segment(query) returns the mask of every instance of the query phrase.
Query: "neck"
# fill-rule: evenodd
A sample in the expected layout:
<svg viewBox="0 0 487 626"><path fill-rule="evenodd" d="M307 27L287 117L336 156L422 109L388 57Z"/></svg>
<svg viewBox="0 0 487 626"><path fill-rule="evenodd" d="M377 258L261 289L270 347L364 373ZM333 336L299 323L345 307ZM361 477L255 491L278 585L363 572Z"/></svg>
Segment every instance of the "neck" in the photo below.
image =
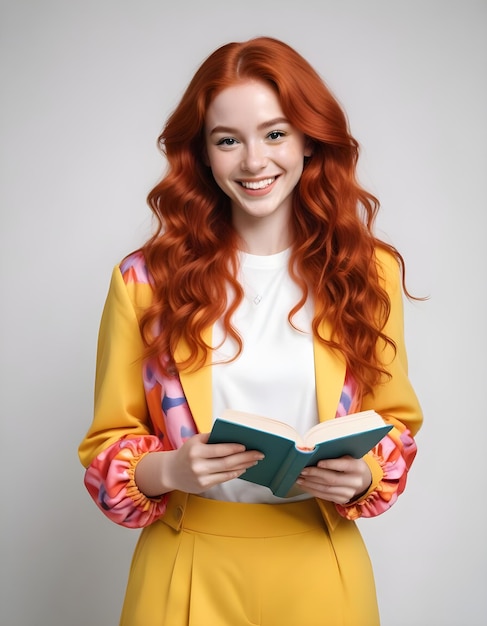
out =
<svg viewBox="0 0 487 626"><path fill-rule="evenodd" d="M247 222L244 224L233 223L240 237L242 250L250 254L264 256L275 254L284 250L290 247L292 242L291 234L287 224L280 228L271 220L267 223L263 222L261 217L255 223Z"/></svg>
<svg viewBox="0 0 487 626"><path fill-rule="evenodd" d="M285 250L290 247L290 242L276 242L272 243L267 240L259 241L252 241L251 246L246 239L242 238L242 251L252 255L263 256L267 256L271 255L276 254Z"/></svg>

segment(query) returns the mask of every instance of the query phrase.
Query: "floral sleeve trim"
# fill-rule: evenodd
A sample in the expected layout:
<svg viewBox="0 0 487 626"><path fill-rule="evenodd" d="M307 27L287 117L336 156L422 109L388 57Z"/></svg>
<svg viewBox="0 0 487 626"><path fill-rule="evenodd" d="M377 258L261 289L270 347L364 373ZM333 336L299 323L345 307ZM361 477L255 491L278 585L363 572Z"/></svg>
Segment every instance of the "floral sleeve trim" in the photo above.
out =
<svg viewBox="0 0 487 626"><path fill-rule="evenodd" d="M374 517L386 511L395 503L399 496L405 489L408 471L415 457L417 450L416 444L408 429L397 420L389 419L395 426L390 432L365 458L372 472L372 486L362 499L345 506L335 504L340 515L350 520L354 520L363 517ZM376 474L375 468L382 473L382 477L376 485Z"/></svg>
<svg viewBox="0 0 487 626"><path fill-rule="evenodd" d="M167 495L159 498L148 498L137 487L134 477L136 465L145 455L151 452L164 450L162 444L157 436L146 435L138 437L121 439L104 450L94 459L86 471L85 478L85 484L88 491L99 508L109 519L120 525L130 528L139 528L147 526L159 518L165 513L167 501Z"/></svg>

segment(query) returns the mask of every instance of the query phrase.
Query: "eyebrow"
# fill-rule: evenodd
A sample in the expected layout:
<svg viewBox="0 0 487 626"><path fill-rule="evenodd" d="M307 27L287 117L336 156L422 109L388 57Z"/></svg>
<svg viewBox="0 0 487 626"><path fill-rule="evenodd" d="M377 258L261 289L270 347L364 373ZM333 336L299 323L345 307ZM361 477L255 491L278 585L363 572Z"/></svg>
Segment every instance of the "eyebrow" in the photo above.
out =
<svg viewBox="0 0 487 626"><path fill-rule="evenodd" d="M286 118L282 117L278 117L268 121L266 121L258 125L258 130L262 130L281 124L291 124ZM209 135L220 133L237 134L238 130L234 128L223 126L216 126L210 131Z"/></svg>

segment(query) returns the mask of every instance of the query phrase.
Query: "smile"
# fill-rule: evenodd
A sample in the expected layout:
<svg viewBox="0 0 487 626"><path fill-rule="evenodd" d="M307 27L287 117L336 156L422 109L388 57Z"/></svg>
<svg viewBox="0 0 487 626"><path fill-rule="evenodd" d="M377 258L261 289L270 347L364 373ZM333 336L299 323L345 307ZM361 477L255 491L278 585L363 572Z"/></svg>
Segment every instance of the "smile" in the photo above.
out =
<svg viewBox="0 0 487 626"><path fill-rule="evenodd" d="M258 181L241 181L240 183L243 187L248 189L257 190L264 189L272 184L276 180L276 176L272 178L268 178Z"/></svg>

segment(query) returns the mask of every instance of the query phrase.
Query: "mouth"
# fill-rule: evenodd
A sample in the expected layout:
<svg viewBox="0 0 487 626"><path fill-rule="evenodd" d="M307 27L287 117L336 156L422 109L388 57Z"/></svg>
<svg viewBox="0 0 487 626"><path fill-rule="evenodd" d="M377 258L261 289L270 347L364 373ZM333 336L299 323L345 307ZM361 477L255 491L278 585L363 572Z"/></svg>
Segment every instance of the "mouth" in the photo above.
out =
<svg viewBox="0 0 487 626"><path fill-rule="evenodd" d="M273 184L277 177L270 177L272 178L267 178L257 181L239 181L241 186L247 189L254 190L261 190L266 188Z"/></svg>

